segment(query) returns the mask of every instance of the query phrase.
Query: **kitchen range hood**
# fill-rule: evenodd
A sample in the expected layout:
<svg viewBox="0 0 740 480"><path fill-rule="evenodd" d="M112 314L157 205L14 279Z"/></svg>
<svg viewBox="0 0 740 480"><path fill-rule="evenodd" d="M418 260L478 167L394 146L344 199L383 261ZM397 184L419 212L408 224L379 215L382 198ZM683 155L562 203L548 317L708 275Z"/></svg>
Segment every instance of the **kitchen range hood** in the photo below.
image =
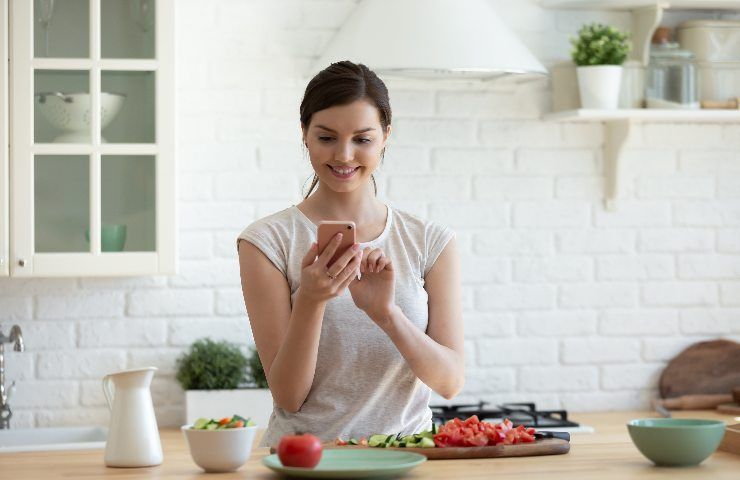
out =
<svg viewBox="0 0 740 480"><path fill-rule="evenodd" d="M488 0L361 0L313 66L314 73L334 62L344 60L365 64L377 73L397 77L487 79L505 75L524 74L547 75L546 69L499 18Z"/></svg>

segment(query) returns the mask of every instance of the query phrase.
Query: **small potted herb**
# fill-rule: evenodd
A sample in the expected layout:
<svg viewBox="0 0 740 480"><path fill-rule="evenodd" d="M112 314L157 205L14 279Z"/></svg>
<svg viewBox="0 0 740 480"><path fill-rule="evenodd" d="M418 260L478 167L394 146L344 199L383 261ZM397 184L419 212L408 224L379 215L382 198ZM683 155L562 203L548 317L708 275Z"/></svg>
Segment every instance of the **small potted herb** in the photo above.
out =
<svg viewBox="0 0 740 480"><path fill-rule="evenodd" d="M261 428L266 428L272 409L272 397L268 388L265 373L255 347L250 348L250 355L246 356L237 344L224 341L214 341L208 338L198 340L191 345L188 351L178 358L176 378L186 393L186 423L192 423L200 417L215 418L230 417L235 414L250 418Z"/></svg>
<svg viewBox="0 0 740 480"><path fill-rule="evenodd" d="M582 108L611 109L616 109L618 105L623 64L631 48L628 39L629 35L620 31L612 26L608 26L598 23L593 23L582 26L577 37L570 40L573 46L571 54L573 60L577 66L577 74Z"/></svg>

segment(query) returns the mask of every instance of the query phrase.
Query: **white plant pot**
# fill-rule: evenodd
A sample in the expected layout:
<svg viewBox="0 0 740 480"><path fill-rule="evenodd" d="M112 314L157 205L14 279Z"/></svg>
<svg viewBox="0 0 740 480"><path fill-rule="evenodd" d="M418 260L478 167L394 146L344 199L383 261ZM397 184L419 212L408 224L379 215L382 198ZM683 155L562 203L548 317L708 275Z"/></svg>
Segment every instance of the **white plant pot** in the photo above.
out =
<svg viewBox="0 0 740 480"><path fill-rule="evenodd" d="M577 72L581 104L581 108L592 109L617 109L619 101L621 77L622 77L622 66L612 65L598 65L596 66L581 66L577 67Z"/></svg>
<svg viewBox="0 0 740 480"><path fill-rule="evenodd" d="M201 417L218 419L225 417L230 417L235 414L252 419L260 429L266 428L273 409L273 400L269 389L253 389L215 390L186 390L186 424L192 424L196 419Z"/></svg>

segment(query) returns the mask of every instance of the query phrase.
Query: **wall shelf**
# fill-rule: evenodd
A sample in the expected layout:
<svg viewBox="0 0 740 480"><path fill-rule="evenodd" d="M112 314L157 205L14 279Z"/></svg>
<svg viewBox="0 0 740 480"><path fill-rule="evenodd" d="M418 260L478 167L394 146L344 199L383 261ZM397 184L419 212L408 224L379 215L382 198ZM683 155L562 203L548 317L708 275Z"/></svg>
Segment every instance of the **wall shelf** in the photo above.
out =
<svg viewBox="0 0 740 480"><path fill-rule="evenodd" d="M684 110L662 109L629 109L607 110L576 109L545 114L542 120L561 122L602 122L604 126L604 145L603 152L605 175L605 209L612 211L616 210L620 190L622 154L631 132L633 124L650 122L661 123L740 123L740 110ZM625 0L621 1L607 0L541 0L540 4L545 8L556 9L631 11L632 21L631 34L634 46L629 59L648 65L650 41L655 30L662 20L665 9L691 10L740 10L740 0Z"/></svg>
<svg viewBox="0 0 740 480"><path fill-rule="evenodd" d="M580 109L574 110L550 113L543 116L543 120L561 122L604 122L604 142L603 153L605 176L605 193L604 204L607 211L616 211L617 203L620 192L622 155L634 124L647 123L740 123L740 110L681 110L659 109L629 109L607 110Z"/></svg>
<svg viewBox="0 0 740 480"><path fill-rule="evenodd" d="M621 1L599 0L542 0L541 4L544 8L555 9L611 10L616 11L630 11L632 15L632 26L630 30L634 48L629 55L629 59L639 61L644 65L648 64L650 43L655 30L662 20L664 10L669 9L692 10L740 10L740 0L629 0Z"/></svg>
<svg viewBox="0 0 740 480"><path fill-rule="evenodd" d="M596 9L626 11L644 7L653 6L657 4L663 4L665 8L688 9L710 9L714 10L735 9L740 8L740 1L736 0L668 0L664 1L656 0L625 0L621 1L609 0L542 0L541 5L546 8L557 9Z"/></svg>
<svg viewBox="0 0 740 480"><path fill-rule="evenodd" d="M578 122L587 122L598 121L607 122L621 120L627 120L633 122L694 123L740 123L740 110L719 109L715 110L683 110L661 109L624 109L610 110L588 109L578 109L545 114L542 120L551 121Z"/></svg>

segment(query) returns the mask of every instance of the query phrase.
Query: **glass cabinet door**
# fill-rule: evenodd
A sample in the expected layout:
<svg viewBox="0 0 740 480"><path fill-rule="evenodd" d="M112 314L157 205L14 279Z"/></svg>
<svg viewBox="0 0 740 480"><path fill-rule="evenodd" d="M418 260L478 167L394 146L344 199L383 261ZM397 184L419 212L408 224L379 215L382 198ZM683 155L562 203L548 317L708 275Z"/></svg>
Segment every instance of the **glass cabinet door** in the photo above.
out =
<svg viewBox="0 0 740 480"><path fill-rule="evenodd" d="M103 58L118 58L155 59L155 0L104 0L101 5L101 52Z"/></svg>
<svg viewBox="0 0 740 480"><path fill-rule="evenodd" d="M101 163L101 193L102 251L114 251L151 252L156 250L156 157L151 155L103 155Z"/></svg>
<svg viewBox="0 0 740 480"><path fill-rule="evenodd" d="M34 110L33 115L35 143L78 143L91 144L90 85L90 72L86 70L46 70L36 69L34 73Z"/></svg>
<svg viewBox="0 0 740 480"><path fill-rule="evenodd" d="M34 208L33 214L36 252L89 252L90 200L89 173L90 161L88 155L36 155L33 160L34 166L33 176Z"/></svg>
<svg viewBox="0 0 740 480"><path fill-rule="evenodd" d="M27 26L13 29L11 65L13 103L10 122L14 125L11 158L13 188L10 262L11 276L59 276L175 274L174 115L173 0L11 0L12 24Z"/></svg>
<svg viewBox="0 0 740 480"><path fill-rule="evenodd" d="M155 86L156 72L144 71L102 71L101 75L102 97L101 141L109 143L152 143L156 142L155 113Z"/></svg>
<svg viewBox="0 0 740 480"><path fill-rule="evenodd" d="M90 4L89 0L26 0L33 5L33 16L34 22L33 37L34 41L33 50L35 58L90 58L90 52Z"/></svg>

